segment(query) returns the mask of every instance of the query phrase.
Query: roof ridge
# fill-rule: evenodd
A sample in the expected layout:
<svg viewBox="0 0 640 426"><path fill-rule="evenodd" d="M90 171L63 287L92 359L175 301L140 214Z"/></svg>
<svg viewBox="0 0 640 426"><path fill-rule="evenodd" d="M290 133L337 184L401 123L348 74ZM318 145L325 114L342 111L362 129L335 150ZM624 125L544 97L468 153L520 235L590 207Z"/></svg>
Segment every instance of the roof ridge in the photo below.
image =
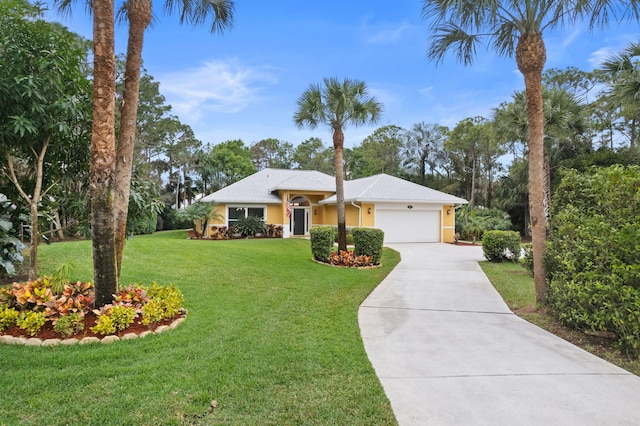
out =
<svg viewBox="0 0 640 426"><path fill-rule="evenodd" d="M365 193L377 183L379 182L382 177L382 174L378 174L371 177L376 179L369 185L367 187L363 192Z"/></svg>

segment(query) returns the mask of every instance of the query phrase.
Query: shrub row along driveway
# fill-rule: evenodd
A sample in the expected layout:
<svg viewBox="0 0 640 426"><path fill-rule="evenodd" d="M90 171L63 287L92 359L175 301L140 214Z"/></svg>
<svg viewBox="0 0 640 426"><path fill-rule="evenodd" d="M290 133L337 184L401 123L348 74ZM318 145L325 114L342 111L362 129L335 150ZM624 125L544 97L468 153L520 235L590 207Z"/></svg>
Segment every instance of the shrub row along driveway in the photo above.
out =
<svg viewBox="0 0 640 426"><path fill-rule="evenodd" d="M391 246L401 253L402 261L372 293L359 308L359 322L367 353L388 396L400 425L514 424L525 425L555 424L606 425L640 424L640 413L637 409L637 397L640 393L640 378L617 367L515 316L507 307L477 264L482 258L482 248L437 244L397 244Z"/></svg>

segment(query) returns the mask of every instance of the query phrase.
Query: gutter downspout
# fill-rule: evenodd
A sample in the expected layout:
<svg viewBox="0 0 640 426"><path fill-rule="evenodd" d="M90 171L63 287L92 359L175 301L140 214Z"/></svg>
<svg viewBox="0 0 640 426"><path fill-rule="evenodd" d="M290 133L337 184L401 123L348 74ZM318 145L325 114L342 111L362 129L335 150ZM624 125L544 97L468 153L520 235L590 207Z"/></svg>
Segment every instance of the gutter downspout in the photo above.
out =
<svg viewBox="0 0 640 426"><path fill-rule="evenodd" d="M351 204L351 205L355 207L359 210L359 214L358 217L359 221L358 226L361 227L362 227L362 210L361 206L359 206L352 201Z"/></svg>

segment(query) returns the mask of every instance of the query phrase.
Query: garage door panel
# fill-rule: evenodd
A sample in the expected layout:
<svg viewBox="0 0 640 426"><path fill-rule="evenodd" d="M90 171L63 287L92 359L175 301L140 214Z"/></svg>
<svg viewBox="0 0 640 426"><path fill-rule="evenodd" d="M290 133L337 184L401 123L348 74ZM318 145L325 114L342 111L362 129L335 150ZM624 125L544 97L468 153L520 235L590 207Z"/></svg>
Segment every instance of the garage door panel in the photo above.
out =
<svg viewBox="0 0 640 426"><path fill-rule="evenodd" d="M382 229L385 233L385 242L439 242L441 229L440 224L440 211L433 211L407 210L406 208L401 210L397 209L382 209L376 210L376 227Z"/></svg>

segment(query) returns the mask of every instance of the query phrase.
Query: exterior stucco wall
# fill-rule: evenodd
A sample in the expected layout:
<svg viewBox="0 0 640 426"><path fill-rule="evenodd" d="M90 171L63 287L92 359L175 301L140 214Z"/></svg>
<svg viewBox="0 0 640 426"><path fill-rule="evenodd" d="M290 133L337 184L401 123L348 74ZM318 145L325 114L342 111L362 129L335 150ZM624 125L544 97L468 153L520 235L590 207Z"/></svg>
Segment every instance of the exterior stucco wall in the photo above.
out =
<svg viewBox="0 0 640 426"><path fill-rule="evenodd" d="M453 205L443 205L442 212L442 242L449 243L454 242L455 234L455 209Z"/></svg>

